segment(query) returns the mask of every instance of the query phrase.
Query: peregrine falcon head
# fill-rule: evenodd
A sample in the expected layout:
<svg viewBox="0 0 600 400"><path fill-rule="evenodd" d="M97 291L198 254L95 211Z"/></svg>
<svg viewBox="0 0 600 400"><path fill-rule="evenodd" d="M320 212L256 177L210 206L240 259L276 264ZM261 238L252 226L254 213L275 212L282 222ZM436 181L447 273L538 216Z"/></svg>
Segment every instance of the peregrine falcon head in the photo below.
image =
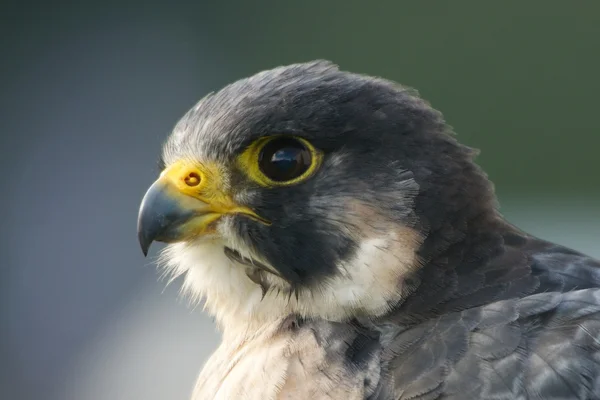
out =
<svg viewBox="0 0 600 400"><path fill-rule="evenodd" d="M361 315L382 315L409 293L419 278L418 267L464 236L469 220L495 215L494 193L485 176L472 160L474 151L457 143L440 113L419 98L415 92L390 81L341 71L328 61L317 61L275 68L238 81L202 99L178 122L163 148L160 176L147 192L141 204L138 222L139 241L145 254L153 240L168 243L159 260L174 276L185 275L185 285L225 327L296 315L341 320Z"/></svg>

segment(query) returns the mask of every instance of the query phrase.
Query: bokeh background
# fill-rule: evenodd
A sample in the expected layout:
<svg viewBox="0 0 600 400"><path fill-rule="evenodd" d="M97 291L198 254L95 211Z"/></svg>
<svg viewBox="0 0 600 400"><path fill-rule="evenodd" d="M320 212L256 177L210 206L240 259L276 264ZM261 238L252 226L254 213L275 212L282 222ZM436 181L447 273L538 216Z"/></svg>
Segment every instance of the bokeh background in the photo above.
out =
<svg viewBox="0 0 600 400"><path fill-rule="evenodd" d="M186 399L202 363L219 340L211 320L178 296L179 281L167 287L155 271L152 257L143 259L135 234L138 203L156 175L160 145L178 118L202 96L231 81L277 65L326 57L344 69L387 77L418 89L451 123L462 141L483 151L478 160L495 182L505 216L527 231L600 257L600 180L599 176L600 8L599 1L411 2L296 1L156 2L124 0L119 2L3 2L0 9L0 216L0 398L62 400Z"/></svg>

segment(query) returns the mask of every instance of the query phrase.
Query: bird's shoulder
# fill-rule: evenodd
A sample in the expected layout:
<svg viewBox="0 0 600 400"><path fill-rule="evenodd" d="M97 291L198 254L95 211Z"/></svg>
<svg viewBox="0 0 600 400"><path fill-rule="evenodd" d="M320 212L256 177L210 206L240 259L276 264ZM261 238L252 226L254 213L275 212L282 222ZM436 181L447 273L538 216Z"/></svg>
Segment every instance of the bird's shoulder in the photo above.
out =
<svg viewBox="0 0 600 400"><path fill-rule="evenodd" d="M600 263L592 258L572 250L509 229L501 235L502 249L486 257L482 256L468 268L463 268L471 260L465 259L463 264L440 263L428 266L427 279L423 276L423 284L396 310L377 321L374 328L381 332L381 364L383 368L380 385L393 388L394 396L373 398L415 399L556 398L590 399L600 393Z"/></svg>
<svg viewBox="0 0 600 400"><path fill-rule="evenodd" d="M482 239L481 251L458 255L447 252L446 256L428 264L411 280L419 282L419 286L388 314L377 318L368 317L339 322L293 316L264 327L250 336L225 340L206 365L197 383L193 398L291 399L414 399L567 398L588 399L600 391L600 262L577 252L512 230L491 238L493 243L500 240L501 250L490 250L487 239Z"/></svg>

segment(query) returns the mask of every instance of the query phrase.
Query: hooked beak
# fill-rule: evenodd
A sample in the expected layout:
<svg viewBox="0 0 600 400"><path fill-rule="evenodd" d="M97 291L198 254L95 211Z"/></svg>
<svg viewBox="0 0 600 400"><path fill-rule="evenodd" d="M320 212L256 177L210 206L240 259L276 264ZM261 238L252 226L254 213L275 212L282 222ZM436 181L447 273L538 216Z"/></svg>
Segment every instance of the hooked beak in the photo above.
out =
<svg viewBox="0 0 600 400"><path fill-rule="evenodd" d="M139 241L143 254L147 255L150 245L155 241L170 243L188 240L194 237L214 232L214 222L224 215L229 214L243 214L265 224L270 224L247 207L236 204L227 193L223 183L221 170L218 166L203 165L196 165L189 162L181 162L173 165L163 172L157 181L152 184L146 193L140 205L137 228Z"/></svg>

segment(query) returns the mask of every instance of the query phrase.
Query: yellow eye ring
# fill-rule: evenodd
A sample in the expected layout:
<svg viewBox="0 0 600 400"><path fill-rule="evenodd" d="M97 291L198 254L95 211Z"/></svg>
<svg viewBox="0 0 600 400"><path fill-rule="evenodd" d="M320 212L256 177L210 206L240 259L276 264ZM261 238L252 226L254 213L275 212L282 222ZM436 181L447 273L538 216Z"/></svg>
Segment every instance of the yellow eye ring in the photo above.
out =
<svg viewBox="0 0 600 400"><path fill-rule="evenodd" d="M261 137L254 142L239 156L238 161L241 170L251 179L263 187L282 186L288 186L300 183L311 177L320 165L323 157L322 152L318 150L308 141L301 137L285 135Z"/></svg>

